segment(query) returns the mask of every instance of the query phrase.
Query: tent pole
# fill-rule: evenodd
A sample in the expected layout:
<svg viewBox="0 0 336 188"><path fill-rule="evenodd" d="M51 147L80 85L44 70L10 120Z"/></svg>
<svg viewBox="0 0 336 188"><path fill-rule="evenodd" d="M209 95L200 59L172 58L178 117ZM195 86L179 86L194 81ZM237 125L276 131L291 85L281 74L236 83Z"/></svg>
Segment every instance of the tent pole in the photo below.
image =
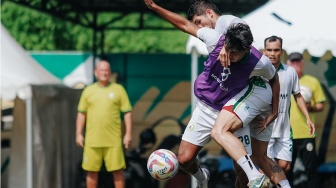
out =
<svg viewBox="0 0 336 188"><path fill-rule="evenodd" d="M198 53L196 49L197 48L192 48L191 55L191 101L191 113L193 112L196 106L196 98L194 94L194 81L196 80L198 73ZM191 188L196 188L196 180L192 175Z"/></svg>
<svg viewBox="0 0 336 188"><path fill-rule="evenodd" d="M192 98L191 105L191 110L193 111L195 109L196 105L196 98L194 94L194 81L196 80L198 73L198 53L196 49L197 48L192 48L191 55L191 100Z"/></svg>
<svg viewBox="0 0 336 188"><path fill-rule="evenodd" d="M26 135L27 143L26 141L27 147L26 146L27 153L26 160L27 158L27 188L32 188L33 186L33 167L32 162L33 164L32 148L33 150L32 143L33 145L32 140L32 97L28 97L26 100L26 126Z"/></svg>
<svg viewBox="0 0 336 188"><path fill-rule="evenodd" d="M97 12L93 12L93 23L92 23L94 27L93 28L93 52L92 50L93 56L93 62L92 67L93 65L93 70L95 70L95 66L97 55L97 34L98 30L97 21ZM92 77L93 75L93 82L95 82L95 77L93 73Z"/></svg>

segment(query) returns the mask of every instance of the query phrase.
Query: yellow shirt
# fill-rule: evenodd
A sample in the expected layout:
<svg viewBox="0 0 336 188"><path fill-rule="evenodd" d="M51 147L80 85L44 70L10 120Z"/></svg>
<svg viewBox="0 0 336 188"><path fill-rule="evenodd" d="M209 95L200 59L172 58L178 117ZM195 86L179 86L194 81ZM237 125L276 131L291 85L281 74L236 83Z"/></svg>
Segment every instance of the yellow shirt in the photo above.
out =
<svg viewBox="0 0 336 188"><path fill-rule="evenodd" d="M310 135L310 130L308 125L307 124L306 119L298 107L295 100L293 96L291 98L290 119L291 127L292 129L293 139L314 138L317 135ZM318 79L312 76L308 75L304 75L299 79L300 87L304 87L308 88L311 92L312 93L311 102L312 107L318 103L323 102L326 100L325 94L324 96L323 90L320 83ZM315 123L315 118L314 113L309 113L309 115L313 123Z"/></svg>
<svg viewBox="0 0 336 188"><path fill-rule="evenodd" d="M132 107L129 100L128 96L125 90L122 85L116 83L112 83L105 87L101 87L96 82L83 90L78 106L78 111L86 113L86 121L85 144L86 146L95 147L122 147L122 136L120 112L127 112L131 111Z"/></svg>

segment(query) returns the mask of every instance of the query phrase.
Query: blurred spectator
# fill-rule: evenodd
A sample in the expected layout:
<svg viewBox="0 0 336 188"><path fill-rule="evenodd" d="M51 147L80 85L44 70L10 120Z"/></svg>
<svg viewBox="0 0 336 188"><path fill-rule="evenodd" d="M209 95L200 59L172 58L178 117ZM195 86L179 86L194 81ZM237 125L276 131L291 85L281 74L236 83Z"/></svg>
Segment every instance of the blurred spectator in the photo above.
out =
<svg viewBox="0 0 336 188"><path fill-rule="evenodd" d="M295 178L293 174L294 187L316 188L321 186L318 185L317 162L318 160L316 150L316 145L315 140L316 134L311 134L310 126L307 126L306 118L303 116L292 96L291 100L290 121L292 129L293 139L293 158L291 167L291 171L294 175L294 165L298 157L302 162L302 166L306 169L302 172L306 175L306 180L302 181L298 184L298 186ZM326 98L324 94L320 83L318 79L310 75L304 74L303 71L304 63L302 54L296 52L289 54L287 64L295 69L299 77L300 89L301 94L306 102L309 113L311 119L315 124L315 118L314 113L323 111L324 106L324 102Z"/></svg>
<svg viewBox="0 0 336 188"><path fill-rule="evenodd" d="M110 64L106 61L100 61L96 66L96 68L94 72L97 79L97 82L85 88L82 93L78 107L78 111L76 125L76 144L80 147L84 147L83 159L82 164L83 169L87 171L86 182L87 188L98 188L98 173L102 166L103 160L107 171L112 172L114 181L114 188L125 188L125 179L124 170L126 166L122 143L127 150L130 146L132 138L132 118L131 113L132 107L125 89L119 84L110 82L111 75ZM122 140L122 134L120 112L124 112L124 118L126 129L124 138ZM86 123L85 144L84 141L83 130Z"/></svg>

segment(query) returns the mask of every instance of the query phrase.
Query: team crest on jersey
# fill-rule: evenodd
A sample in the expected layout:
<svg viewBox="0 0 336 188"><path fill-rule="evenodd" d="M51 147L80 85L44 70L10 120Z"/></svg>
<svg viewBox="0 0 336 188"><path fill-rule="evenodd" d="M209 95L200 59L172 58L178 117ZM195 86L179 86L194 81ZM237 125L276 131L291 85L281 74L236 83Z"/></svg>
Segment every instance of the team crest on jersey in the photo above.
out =
<svg viewBox="0 0 336 188"><path fill-rule="evenodd" d="M188 127L189 131L193 131L194 129L194 124L190 124Z"/></svg>
<svg viewBox="0 0 336 188"><path fill-rule="evenodd" d="M111 92L110 94L109 92L109 98L112 99L113 99L115 95L113 95L115 94Z"/></svg>
<svg viewBox="0 0 336 188"><path fill-rule="evenodd" d="M228 91L228 88L225 88L224 83L224 81L228 79L228 78L231 73L230 68L228 68L224 67L223 70L223 72L221 74L221 79L220 86L223 90Z"/></svg>
<svg viewBox="0 0 336 188"><path fill-rule="evenodd" d="M226 79L227 80L228 77L231 73L230 68L225 68L224 66L223 71L221 74L221 80L223 83Z"/></svg>

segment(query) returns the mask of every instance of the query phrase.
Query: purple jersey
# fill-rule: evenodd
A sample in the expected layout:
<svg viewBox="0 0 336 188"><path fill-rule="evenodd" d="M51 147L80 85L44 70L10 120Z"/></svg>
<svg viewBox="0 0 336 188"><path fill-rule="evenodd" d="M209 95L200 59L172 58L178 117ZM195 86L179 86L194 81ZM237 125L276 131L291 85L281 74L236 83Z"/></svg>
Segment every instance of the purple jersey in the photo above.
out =
<svg viewBox="0 0 336 188"><path fill-rule="evenodd" d="M217 59L222 48L224 44L225 35L222 35L214 49L209 53L209 57L204 63L204 69L200 75L196 78L194 85L194 93L197 98L213 108L217 110L221 110L224 105L234 96L237 94L247 86L249 82L251 73L263 55L259 51L251 46L251 53L249 54L240 61L235 63L231 63L230 67L223 71L223 67Z"/></svg>

